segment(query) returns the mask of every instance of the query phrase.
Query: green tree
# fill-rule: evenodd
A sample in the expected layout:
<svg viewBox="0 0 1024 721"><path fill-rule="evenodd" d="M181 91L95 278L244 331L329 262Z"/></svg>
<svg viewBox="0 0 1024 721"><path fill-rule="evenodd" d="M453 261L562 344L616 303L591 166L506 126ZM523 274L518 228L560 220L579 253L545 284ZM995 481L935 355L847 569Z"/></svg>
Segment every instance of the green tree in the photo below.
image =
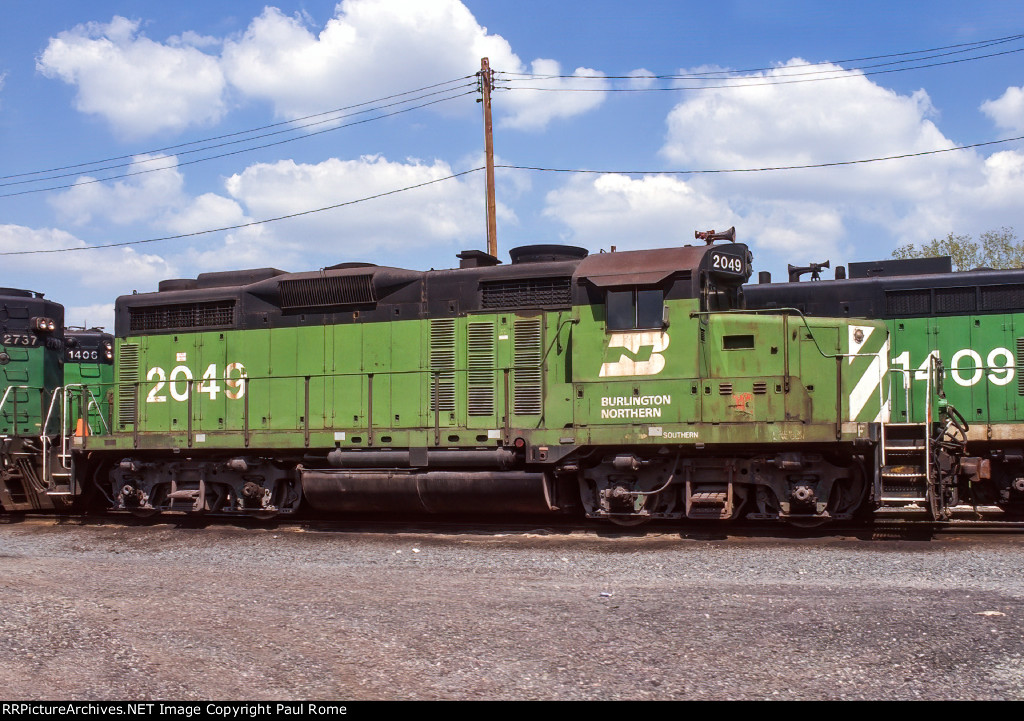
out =
<svg viewBox="0 0 1024 721"><path fill-rule="evenodd" d="M945 238L935 239L918 247L911 243L896 248L892 254L893 258L904 259L947 256L951 257L954 270L959 271L982 267L1000 269L1024 267L1024 240L1017 238L1013 228L1005 226L998 230L990 230L980 234L980 244L969 235L959 235L951 232Z"/></svg>

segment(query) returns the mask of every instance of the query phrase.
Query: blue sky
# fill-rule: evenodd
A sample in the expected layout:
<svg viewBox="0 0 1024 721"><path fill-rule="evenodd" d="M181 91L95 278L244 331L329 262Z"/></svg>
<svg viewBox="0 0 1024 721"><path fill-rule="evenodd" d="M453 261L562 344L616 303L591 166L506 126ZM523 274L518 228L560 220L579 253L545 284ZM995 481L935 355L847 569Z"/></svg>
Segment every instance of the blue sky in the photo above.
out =
<svg viewBox="0 0 1024 721"><path fill-rule="evenodd" d="M1 1L0 51L0 248L6 286L36 289L68 306L68 323L111 325L113 299L122 293L154 291L159 280L233 268L272 266L299 272L354 259L413 268L451 267L459 250L486 247L482 172L443 179L483 165L482 123L471 77L486 54L500 81L493 97L498 164L605 171L585 174L498 169L499 255L519 244L561 242L596 250L664 247L693 242L693 230L734 226L755 253L755 268L782 276L787 264L829 260L834 264L888 257L897 245L1009 226L1024 234L1024 143L1017 141L884 162L773 172L673 174L668 171L723 170L822 164L918 153L1024 136L1024 37L1024 4L1009 2L650 2L498 2L494 0L352 0L343 2L41 2ZM266 224L255 222L344 203L343 207ZM321 113L364 103L355 117ZM81 248L72 252L10 255L17 251ZM417 185L422 187L361 202L351 202Z"/></svg>

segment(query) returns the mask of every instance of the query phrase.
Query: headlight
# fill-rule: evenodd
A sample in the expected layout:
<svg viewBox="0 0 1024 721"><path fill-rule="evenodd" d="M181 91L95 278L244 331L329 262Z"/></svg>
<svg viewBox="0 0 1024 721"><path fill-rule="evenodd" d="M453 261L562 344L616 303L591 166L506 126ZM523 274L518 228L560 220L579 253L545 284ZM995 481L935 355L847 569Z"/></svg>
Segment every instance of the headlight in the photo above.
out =
<svg viewBox="0 0 1024 721"><path fill-rule="evenodd" d="M56 325L53 319L45 317L37 317L32 320L32 326L36 332L52 332L56 329Z"/></svg>

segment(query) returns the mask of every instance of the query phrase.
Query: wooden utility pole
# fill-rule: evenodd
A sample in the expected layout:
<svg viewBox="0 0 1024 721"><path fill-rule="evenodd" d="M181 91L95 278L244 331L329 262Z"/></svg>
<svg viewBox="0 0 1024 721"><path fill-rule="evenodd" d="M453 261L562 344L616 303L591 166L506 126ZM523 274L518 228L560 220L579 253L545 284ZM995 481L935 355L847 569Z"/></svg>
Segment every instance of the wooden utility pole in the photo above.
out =
<svg viewBox="0 0 1024 721"><path fill-rule="evenodd" d="M487 253L496 258L498 254L496 232L496 210L492 122L490 97L493 89L493 72L489 67L489 61L486 57L481 59L481 69L479 73L484 119L486 168L487 224Z"/></svg>

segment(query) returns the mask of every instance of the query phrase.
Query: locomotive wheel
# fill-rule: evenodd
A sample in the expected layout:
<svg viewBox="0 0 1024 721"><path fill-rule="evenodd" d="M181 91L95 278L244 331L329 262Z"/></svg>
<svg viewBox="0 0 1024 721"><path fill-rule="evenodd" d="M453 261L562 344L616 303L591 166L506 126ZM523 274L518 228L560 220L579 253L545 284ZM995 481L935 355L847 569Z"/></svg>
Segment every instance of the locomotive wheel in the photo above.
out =
<svg viewBox="0 0 1024 721"><path fill-rule="evenodd" d="M799 528L810 529L819 527L833 520L826 517L804 518L795 518L791 517L785 520L791 525Z"/></svg>
<svg viewBox="0 0 1024 721"><path fill-rule="evenodd" d="M647 523L650 519L646 517L634 517L610 516L607 518L614 524L623 527L635 527Z"/></svg>
<svg viewBox="0 0 1024 721"><path fill-rule="evenodd" d="M862 464L855 460L850 466L849 478L834 483L830 496L828 506L830 514L834 515L855 513L866 497L868 486L865 473Z"/></svg>

